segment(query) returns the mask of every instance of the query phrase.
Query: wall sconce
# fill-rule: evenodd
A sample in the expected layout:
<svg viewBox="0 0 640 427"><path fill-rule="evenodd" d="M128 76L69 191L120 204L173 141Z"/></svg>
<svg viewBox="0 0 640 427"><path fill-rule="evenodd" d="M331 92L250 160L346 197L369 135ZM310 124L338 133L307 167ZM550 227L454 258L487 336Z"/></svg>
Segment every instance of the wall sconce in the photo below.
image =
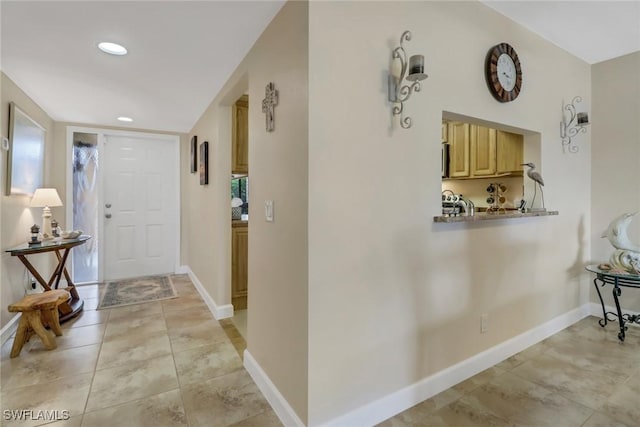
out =
<svg viewBox="0 0 640 427"><path fill-rule="evenodd" d="M402 128L407 129L411 127L412 123L412 119L403 115L404 104L409 98L414 91L419 92L421 88L420 82L428 77L424 72L424 55L415 55L411 56L408 63L406 53L403 46L403 41L411 41L411 31L404 31L400 39L400 45L393 50L392 57L392 64L388 79L388 93L389 101L395 104L392 109L393 116L400 115L400 123ZM398 73L397 66L394 70L394 65L398 65L396 60L399 60L401 68ZM402 85L406 75L406 80L413 83ZM408 66L408 76L407 74L407 64Z"/></svg>
<svg viewBox="0 0 640 427"><path fill-rule="evenodd" d="M580 133L586 133L586 126L590 124L589 121L587 112L577 112L576 104L582 102L582 99L579 95L573 98L571 103L567 105L563 105L563 118L560 124L560 135L562 139L563 148L566 147L570 153L576 153L580 150L576 144L572 145L572 137L574 137ZM569 111L569 118L567 121L567 115L564 110Z"/></svg>

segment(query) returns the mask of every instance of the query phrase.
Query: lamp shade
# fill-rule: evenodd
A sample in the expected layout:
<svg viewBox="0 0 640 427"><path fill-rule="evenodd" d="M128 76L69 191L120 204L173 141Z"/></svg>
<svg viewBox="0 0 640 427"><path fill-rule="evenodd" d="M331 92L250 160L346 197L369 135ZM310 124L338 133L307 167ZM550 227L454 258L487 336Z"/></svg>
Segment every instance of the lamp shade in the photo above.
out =
<svg viewBox="0 0 640 427"><path fill-rule="evenodd" d="M49 207L64 206L55 188L37 188L35 192L30 204L31 207Z"/></svg>

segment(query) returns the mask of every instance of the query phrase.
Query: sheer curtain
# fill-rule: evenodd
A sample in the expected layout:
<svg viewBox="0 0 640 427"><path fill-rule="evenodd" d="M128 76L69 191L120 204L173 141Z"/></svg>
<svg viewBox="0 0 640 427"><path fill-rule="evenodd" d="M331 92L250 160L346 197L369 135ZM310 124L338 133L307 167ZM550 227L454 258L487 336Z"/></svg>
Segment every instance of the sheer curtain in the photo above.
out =
<svg viewBox="0 0 640 427"><path fill-rule="evenodd" d="M93 238L83 245L74 248L73 259L73 278L76 283L98 282L98 244L100 236L98 234L98 193L97 184L99 161L99 156L97 144L88 142L76 141L74 137L73 156L73 230L82 230L84 234L90 234Z"/></svg>

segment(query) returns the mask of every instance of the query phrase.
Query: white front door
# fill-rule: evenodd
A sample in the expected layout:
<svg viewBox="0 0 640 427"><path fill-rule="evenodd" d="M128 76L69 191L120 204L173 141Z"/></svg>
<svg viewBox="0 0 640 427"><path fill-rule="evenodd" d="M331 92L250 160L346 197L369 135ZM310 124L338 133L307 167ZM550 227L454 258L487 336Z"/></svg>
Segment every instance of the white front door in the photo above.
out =
<svg viewBox="0 0 640 427"><path fill-rule="evenodd" d="M154 139L106 134L104 141L103 175L104 191L103 205L104 273L104 280L109 280L175 272L176 264L176 256L177 214L179 207L176 199L177 183L175 142L160 138Z"/></svg>

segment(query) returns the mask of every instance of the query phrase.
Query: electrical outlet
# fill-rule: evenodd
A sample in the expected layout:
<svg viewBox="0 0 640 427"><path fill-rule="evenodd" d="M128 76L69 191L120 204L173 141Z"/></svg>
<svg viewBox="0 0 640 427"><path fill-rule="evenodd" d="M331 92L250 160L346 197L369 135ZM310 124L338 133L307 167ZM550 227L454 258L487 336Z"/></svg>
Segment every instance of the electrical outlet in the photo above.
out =
<svg viewBox="0 0 640 427"><path fill-rule="evenodd" d="M488 330L488 314L482 314L481 317L481 333L486 333Z"/></svg>
<svg viewBox="0 0 640 427"><path fill-rule="evenodd" d="M27 287L25 291L25 294L29 295L30 294L38 294L42 292L44 290L36 283L30 283Z"/></svg>

